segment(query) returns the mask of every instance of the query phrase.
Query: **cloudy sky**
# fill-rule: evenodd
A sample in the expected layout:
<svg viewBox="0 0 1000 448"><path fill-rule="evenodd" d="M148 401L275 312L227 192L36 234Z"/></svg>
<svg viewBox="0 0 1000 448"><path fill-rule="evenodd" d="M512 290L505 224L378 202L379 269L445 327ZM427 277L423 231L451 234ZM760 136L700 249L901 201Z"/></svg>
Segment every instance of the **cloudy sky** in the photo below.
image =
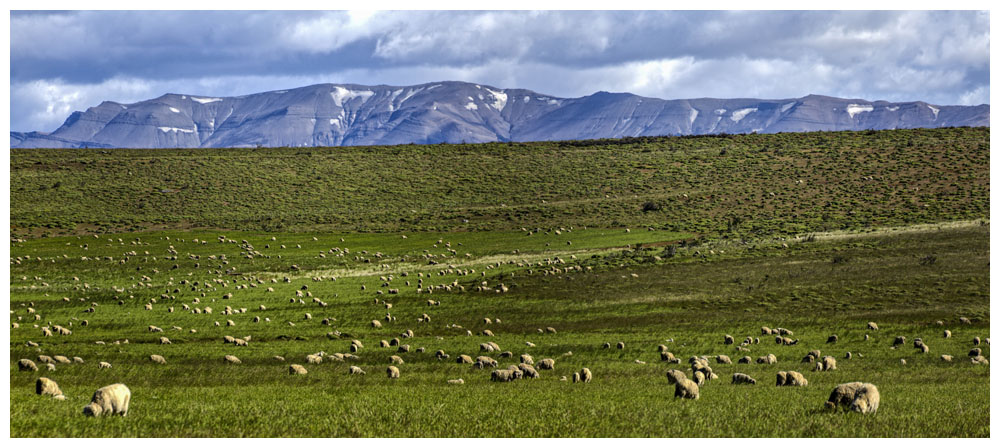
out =
<svg viewBox="0 0 1000 448"><path fill-rule="evenodd" d="M157 11L10 12L11 130L53 131L74 110L84 110L106 100L132 102L156 97L168 92L210 96L229 96L322 83L407 85L445 80L467 81L504 88L525 88L561 97L577 97L600 91L627 92L659 98L732 97L787 98L813 94L892 101L921 100L941 105L989 103L989 12L697 12L691 11L565 12L399 11L365 12Z"/></svg>

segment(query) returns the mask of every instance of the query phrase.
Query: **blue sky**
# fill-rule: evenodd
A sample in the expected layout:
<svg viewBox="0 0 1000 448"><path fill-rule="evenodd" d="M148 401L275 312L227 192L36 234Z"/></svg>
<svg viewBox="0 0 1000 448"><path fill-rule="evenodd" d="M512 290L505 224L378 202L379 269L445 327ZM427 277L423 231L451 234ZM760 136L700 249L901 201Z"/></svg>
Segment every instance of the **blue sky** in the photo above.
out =
<svg viewBox="0 0 1000 448"><path fill-rule="evenodd" d="M936 104L980 104L989 102L989 13L973 11L834 12L628 11L383 11L379 12L307 11L79 11L71 12L10 12L11 130L55 130L71 112L92 107L104 100L132 102L156 97L168 92L212 96L229 96L329 82L406 85L445 80L467 81L504 88L524 88L562 97L578 97L600 91L628 92L657 98L735 97L788 98L815 94L889 101L921 100Z"/></svg>

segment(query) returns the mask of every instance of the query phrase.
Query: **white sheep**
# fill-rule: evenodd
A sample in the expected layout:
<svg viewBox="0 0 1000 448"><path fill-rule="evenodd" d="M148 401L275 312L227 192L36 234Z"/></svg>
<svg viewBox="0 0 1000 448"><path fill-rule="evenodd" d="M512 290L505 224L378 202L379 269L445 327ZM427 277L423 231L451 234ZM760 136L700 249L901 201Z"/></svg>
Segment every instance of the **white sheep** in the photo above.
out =
<svg viewBox="0 0 1000 448"><path fill-rule="evenodd" d="M83 413L88 416L117 415L127 416L131 396L131 392L124 384L118 383L98 389L92 397L90 404L84 407Z"/></svg>

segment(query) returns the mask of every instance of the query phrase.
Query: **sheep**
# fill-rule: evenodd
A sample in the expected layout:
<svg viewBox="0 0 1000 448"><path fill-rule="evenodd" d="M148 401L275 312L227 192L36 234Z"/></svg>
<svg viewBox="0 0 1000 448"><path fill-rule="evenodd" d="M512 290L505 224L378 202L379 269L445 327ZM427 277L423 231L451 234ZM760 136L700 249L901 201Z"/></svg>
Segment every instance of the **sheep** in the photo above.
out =
<svg viewBox="0 0 1000 448"><path fill-rule="evenodd" d="M59 400L64 400L65 398L61 390L56 382L46 377L41 377L36 380L36 395L47 395Z"/></svg>
<svg viewBox="0 0 1000 448"><path fill-rule="evenodd" d="M464 380L460 378L456 379L450 379L446 381L450 384L454 384L459 385L464 384Z"/></svg>
<svg viewBox="0 0 1000 448"><path fill-rule="evenodd" d="M822 371L827 371L836 370L837 366L836 365L836 359L831 356L824 356L821 363L822 365Z"/></svg>
<svg viewBox="0 0 1000 448"><path fill-rule="evenodd" d="M491 330L487 329L482 331L482 335L485 336L493 337L494 335L494 334Z"/></svg>
<svg viewBox="0 0 1000 448"><path fill-rule="evenodd" d="M724 344L727 345L731 345L735 343L735 341L734 337L728 334L727 333L724 337Z"/></svg>
<svg viewBox="0 0 1000 448"><path fill-rule="evenodd" d="M682 370L671 369L666 372L669 384L674 384L681 380L685 380L687 379L686 375Z"/></svg>
<svg viewBox="0 0 1000 448"><path fill-rule="evenodd" d="M694 382L685 378L677 381L675 385L675 398L690 399L698 400L700 396L698 385Z"/></svg>
<svg viewBox="0 0 1000 448"><path fill-rule="evenodd" d="M944 330L943 335L944 338L949 338L952 336L952 332L949 330Z"/></svg>
<svg viewBox="0 0 1000 448"><path fill-rule="evenodd" d="M775 364L777 361L776 356L773 354L769 354L765 356L758 357L756 361L757 364Z"/></svg>
<svg viewBox="0 0 1000 448"><path fill-rule="evenodd" d="M982 352L981 348L977 347L976 347L972 349L971 349L968 355L970 357L974 357L981 356Z"/></svg>
<svg viewBox="0 0 1000 448"><path fill-rule="evenodd" d="M579 382L580 380L580 376L579 372L574 372L572 375L572 382L575 383Z"/></svg>
<svg viewBox="0 0 1000 448"><path fill-rule="evenodd" d="M485 368L486 366L497 367L498 362L492 358L485 356L479 356L473 364L474 367L480 369Z"/></svg>
<svg viewBox="0 0 1000 448"><path fill-rule="evenodd" d="M322 356L320 356L315 354L311 354L306 356L306 360L308 364L321 364L323 360Z"/></svg>
<svg viewBox="0 0 1000 448"><path fill-rule="evenodd" d="M123 417L127 416L131 396L131 392L124 384L118 383L98 389L93 395L90 404L84 407L83 411L84 415L91 416L113 415L117 414Z"/></svg>
<svg viewBox="0 0 1000 448"><path fill-rule="evenodd" d="M391 357L390 355L390 363L400 365L404 364L404 362L402 358L396 355L392 355Z"/></svg>
<svg viewBox="0 0 1000 448"><path fill-rule="evenodd" d="M610 349L611 347L611 343L609 342L604 342L602 346L603 349Z"/></svg>
<svg viewBox="0 0 1000 448"><path fill-rule="evenodd" d="M231 364L241 364L241 361L236 357L232 355L225 355L224 357L224 361Z"/></svg>
<svg viewBox="0 0 1000 448"><path fill-rule="evenodd" d="M349 367L348 375L366 375L365 371L359 367L353 365Z"/></svg>
<svg viewBox="0 0 1000 448"><path fill-rule="evenodd" d="M693 379L694 383L700 386L704 384L706 380L706 376L703 372L699 370L695 370L693 373Z"/></svg>
<svg viewBox="0 0 1000 448"><path fill-rule="evenodd" d="M99 366L98 364L99 369L108 369L112 368L112 365L110 363L101 361L103 362L99 362Z"/></svg>
<svg viewBox="0 0 1000 448"><path fill-rule="evenodd" d="M621 350L625 348L625 344L623 341L619 341L616 346L617 349Z"/></svg>
<svg viewBox="0 0 1000 448"><path fill-rule="evenodd" d="M47 355L39 355L37 359L38 359L39 362L46 363L51 363L55 362L53 358Z"/></svg>
<svg viewBox="0 0 1000 448"><path fill-rule="evenodd" d="M71 364L72 362L70 359L64 356L60 355L57 355L52 358L58 363L63 364Z"/></svg>
<svg viewBox="0 0 1000 448"><path fill-rule="evenodd" d="M959 320L962 323L971 325L971 321L969 318L965 317L960 317Z"/></svg>
<svg viewBox="0 0 1000 448"><path fill-rule="evenodd" d="M893 346L896 346L905 344L906 338L905 336L898 336L894 339Z"/></svg>
<svg viewBox="0 0 1000 448"><path fill-rule="evenodd" d="M943 354L941 356L940 354L940 359L945 362L952 362L953 358L951 355Z"/></svg>
<svg viewBox="0 0 1000 448"><path fill-rule="evenodd" d="M678 362L679 364L679 359L676 358L674 354L668 351L665 351L660 353L661 361L670 362Z"/></svg>
<svg viewBox="0 0 1000 448"><path fill-rule="evenodd" d="M521 371L525 377L535 379L540 377L540 374L538 372L531 364L522 362L517 366Z"/></svg>
<svg viewBox="0 0 1000 448"><path fill-rule="evenodd" d="M592 373L589 369L585 367L581 369L579 373L580 381L584 383L590 383L593 377Z"/></svg>
<svg viewBox="0 0 1000 448"><path fill-rule="evenodd" d="M514 380L517 378L513 370L505 369L499 369L491 372L491 381L496 382L509 382Z"/></svg>
<svg viewBox="0 0 1000 448"><path fill-rule="evenodd" d="M756 385L756 380L748 375L741 373L733 373L731 384L745 384Z"/></svg>
<svg viewBox="0 0 1000 448"><path fill-rule="evenodd" d="M274 359L274 360L284 362L285 360L284 356L276 355L271 358Z"/></svg>
<svg viewBox="0 0 1000 448"><path fill-rule="evenodd" d="M732 364L732 360L726 355L717 355L716 358L716 362L720 364Z"/></svg>
<svg viewBox="0 0 1000 448"><path fill-rule="evenodd" d="M928 345L922 343L919 348L919 349L921 352L922 353L929 353L930 350Z"/></svg>
<svg viewBox="0 0 1000 448"><path fill-rule="evenodd" d="M73 357L73 362L76 363L84 363L84 361L82 358L78 357Z"/></svg>
<svg viewBox="0 0 1000 448"><path fill-rule="evenodd" d="M835 334L828 337L827 341L828 345L830 343L837 343L839 339L837 335Z"/></svg>
<svg viewBox="0 0 1000 448"><path fill-rule="evenodd" d="M457 357L456 362L460 364L471 364L474 362L470 356L468 355L462 354Z"/></svg>
<svg viewBox="0 0 1000 448"><path fill-rule="evenodd" d="M777 386L796 386L803 387L808 385L808 381L806 379L801 373L794 371L781 371L777 373Z"/></svg>
<svg viewBox="0 0 1000 448"><path fill-rule="evenodd" d="M289 367L289 374L292 375L303 375L307 374L307 370L302 366L297 364L291 364Z"/></svg>
<svg viewBox="0 0 1000 448"><path fill-rule="evenodd" d="M171 341L166 337L160 337L159 339L159 343L162 345L167 345L171 344Z"/></svg>
<svg viewBox="0 0 1000 448"><path fill-rule="evenodd" d="M400 376L400 370L395 366L388 366L386 372L389 379L398 379Z"/></svg>
<svg viewBox="0 0 1000 448"><path fill-rule="evenodd" d="M155 355L150 355L150 360L155 363L160 364L166 364L166 360L163 356L154 354Z"/></svg>
<svg viewBox="0 0 1000 448"><path fill-rule="evenodd" d="M556 329L552 327L546 327L545 330L545 332L553 334L557 333Z"/></svg>
<svg viewBox="0 0 1000 448"><path fill-rule="evenodd" d="M520 362L526 364L533 365L534 363L533 357L529 354L521 354L520 357Z"/></svg>
<svg viewBox="0 0 1000 448"><path fill-rule="evenodd" d="M248 339L234 338L233 342L235 346L248 346Z"/></svg>
<svg viewBox="0 0 1000 448"><path fill-rule="evenodd" d="M970 359L971 363L975 365L989 365L989 363L988 359L981 355L977 355L979 356L971 357Z"/></svg>
<svg viewBox="0 0 1000 448"><path fill-rule="evenodd" d="M382 328L382 323L377 320L372 320L370 324L372 328L377 329Z"/></svg>
<svg viewBox="0 0 1000 448"><path fill-rule="evenodd" d="M863 414L876 413L879 405L880 395L876 386L869 383L855 382L839 384L832 392L825 404L826 409L836 410L839 407L845 407L851 411L858 412Z"/></svg>
<svg viewBox="0 0 1000 448"><path fill-rule="evenodd" d="M397 351L400 353L408 353L410 350L410 346L408 345L403 345L399 346Z"/></svg>
<svg viewBox="0 0 1000 448"><path fill-rule="evenodd" d="M738 364L751 364L752 362L752 358L749 356L744 356L737 361Z"/></svg>
<svg viewBox="0 0 1000 448"><path fill-rule="evenodd" d="M47 363L46 366L48 371L55 371L56 369L55 365L52 363Z"/></svg>
<svg viewBox="0 0 1000 448"><path fill-rule="evenodd" d="M977 346L981 344L981 340L980 337L976 336L978 337L974 337L972 343Z"/></svg>
<svg viewBox="0 0 1000 448"><path fill-rule="evenodd" d="M536 367L541 370L554 370L555 360L550 358L546 358L539 361Z"/></svg>
<svg viewBox="0 0 1000 448"><path fill-rule="evenodd" d="M868 322L867 327L870 330L874 331L878 331L879 329L877 323L873 322Z"/></svg>
<svg viewBox="0 0 1000 448"><path fill-rule="evenodd" d="M761 329L761 335L771 335L773 332L773 330L768 327L764 326L762 326Z"/></svg>

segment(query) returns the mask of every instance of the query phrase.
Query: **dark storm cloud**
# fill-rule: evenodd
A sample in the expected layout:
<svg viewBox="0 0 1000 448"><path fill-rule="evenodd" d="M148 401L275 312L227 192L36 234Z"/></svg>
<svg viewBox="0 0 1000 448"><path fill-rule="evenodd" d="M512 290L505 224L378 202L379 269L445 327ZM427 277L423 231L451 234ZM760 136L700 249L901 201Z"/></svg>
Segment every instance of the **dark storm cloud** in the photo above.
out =
<svg viewBox="0 0 1000 448"><path fill-rule="evenodd" d="M797 97L812 93L869 99L922 100L940 104L964 104L989 102L989 13L980 12L825 12L499 11L358 12L164 11L11 13L11 64L12 130L54 129L70 113L105 100L136 101L171 92L224 96L324 82L411 84L443 80L464 80L504 87L521 87L559 96L581 96L600 90L623 91L664 98L703 97Z"/></svg>

